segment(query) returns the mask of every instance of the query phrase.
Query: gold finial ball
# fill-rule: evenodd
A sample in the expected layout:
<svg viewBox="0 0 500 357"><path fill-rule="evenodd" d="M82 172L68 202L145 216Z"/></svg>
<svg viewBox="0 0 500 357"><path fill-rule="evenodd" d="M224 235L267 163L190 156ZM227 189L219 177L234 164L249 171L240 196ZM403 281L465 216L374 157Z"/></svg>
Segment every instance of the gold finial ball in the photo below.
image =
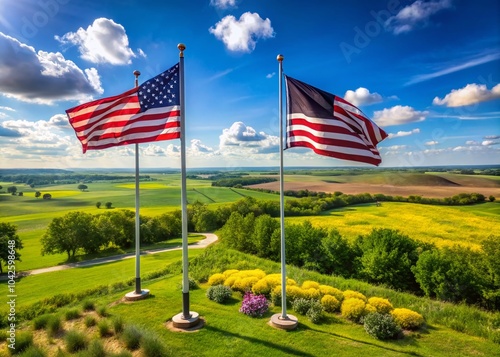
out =
<svg viewBox="0 0 500 357"><path fill-rule="evenodd" d="M280 54L277 56L277 60L280 62L282 62L284 58L284 56Z"/></svg>
<svg viewBox="0 0 500 357"><path fill-rule="evenodd" d="M184 51L186 47L184 44L180 43L179 42L178 46L177 46L180 51Z"/></svg>
<svg viewBox="0 0 500 357"><path fill-rule="evenodd" d="M136 75L136 77L141 75L141 72L137 70L136 69L133 73L135 77Z"/></svg>

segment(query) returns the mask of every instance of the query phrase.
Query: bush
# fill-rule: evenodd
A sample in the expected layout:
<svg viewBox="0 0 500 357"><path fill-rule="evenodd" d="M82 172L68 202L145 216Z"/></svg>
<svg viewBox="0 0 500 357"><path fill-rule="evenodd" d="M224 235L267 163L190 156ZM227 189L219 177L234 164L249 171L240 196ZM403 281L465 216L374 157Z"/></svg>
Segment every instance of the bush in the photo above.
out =
<svg viewBox="0 0 500 357"><path fill-rule="evenodd" d="M311 281L307 280L309 281L304 281L302 284L302 289L306 290L311 288L315 289L319 289L320 288L320 284L314 281Z"/></svg>
<svg viewBox="0 0 500 357"><path fill-rule="evenodd" d="M122 318L121 316L117 316L112 320L113 328L115 332L115 334L119 334L122 332L123 332L124 327L124 323Z"/></svg>
<svg viewBox="0 0 500 357"><path fill-rule="evenodd" d="M232 287L233 290L243 293L251 291L252 288L254 284L258 282L260 279L254 276L248 276L250 277L241 278L236 280Z"/></svg>
<svg viewBox="0 0 500 357"><path fill-rule="evenodd" d="M315 288L311 288L305 289L303 287L303 294L305 298L319 300L321 296L320 290Z"/></svg>
<svg viewBox="0 0 500 357"><path fill-rule="evenodd" d="M385 299L377 297L372 297L368 299L368 303L373 306L375 307L377 312L382 314L386 314L393 310L394 309L392 305L389 301L388 299Z"/></svg>
<svg viewBox="0 0 500 357"><path fill-rule="evenodd" d="M423 316L416 312L405 308L397 308L393 310L392 309L391 314L396 322L401 328L410 330L414 330L420 328L424 322Z"/></svg>
<svg viewBox="0 0 500 357"><path fill-rule="evenodd" d="M276 306L281 306L282 300L281 302L282 298L281 291L282 287L281 285L277 285L277 286L273 288L271 292L271 296L270 300L273 305Z"/></svg>
<svg viewBox="0 0 500 357"><path fill-rule="evenodd" d="M395 321L392 315L386 313L382 313L374 312L376 313L371 313L364 317L363 322L364 327L367 333L372 336L378 339L383 340L395 338L401 333L401 329Z"/></svg>
<svg viewBox="0 0 500 357"><path fill-rule="evenodd" d="M45 357L46 355L46 354L43 350L36 346L32 345L19 355L19 357Z"/></svg>
<svg viewBox="0 0 500 357"><path fill-rule="evenodd" d="M47 314L46 314L39 316L34 319L33 320L33 326L34 330L38 330L43 329L47 326L48 321L51 315Z"/></svg>
<svg viewBox="0 0 500 357"><path fill-rule="evenodd" d="M235 269L229 269L227 270L226 270L222 273L226 279L230 276L234 274L239 272L239 270Z"/></svg>
<svg viewBox="0 0 500 357"><path fill-rule="evenodd" d="M127 349L131 350L135 350L139 348L142 335L142 334L135 326L131 325L127 326L126 326L121 336L122 339Z"/></svg>
<svg viewBox="0 0 500 357"><path fill-rule="evenodd" d="M377 312L377 308L372 305L368 303L366 305L365 303L365 307L364 310L363 315L367 315L368 314Z"/></svg>
<svg viewBox="0 0 500 357"><path fill-rule="evenodd" d="M75 330L71 330L66 334L65 338L64 338L67 351L71 353L74 353L81 350L85 349L87 345L87 341L85 336L84 334L80 332Z"/></svg>
<svg viewBox="0 0 500 357"><path fill-rule="evenodd" d="M46 328L47 328L47 332L50 337L53 337L62 330L62 325L60 317L55 315L52 315L48 318Z"/></svg>
<svg viewBox="0 0 500 357"><path fill-rule="evenodd" d="M91 311L95 310L95 305L93 301L87 299L83 301L82 306L84 311Z"/></svg>
<svg viewBox="0 0 500 357"><path fill-rule="evenodd" d="M85 317L84 322L85 326L88 328L96 325L96 319L92 316L89 315Z"/></svg>
<svg viewBox="0 0 500 357"><path fill-rule="evenodd" d="M252 290L253 294L261 295L270 296L271 291L271 287L268 282L264 277L263 279L261 279L253 285Z"/></svg>
<svg viewBox="0 0 500 357"><path fill-rule="evenodd" d="M243 298L242 305L239 311L249 316L254 317L262 317L268 310L269 305L267 300L264 295L255 295L251 293L246 293Z"/></svg>
<svg viewBox="0 0 500 357"><path fill-rule="evenodd" d="M64 314L65 320L68 321L76 319L80 317L80 311L77 309L69 309L71 310L66 310Z"/></svg>
<svg viewBox="0 0 500 357"><path fill-rule="evenodd" d="M104 319L99 321L98 325L97 325L100 337L106 337L110 335L111 335L110 327L108 321Z"/></svg>
<svg viewBox="0 0 500 357"><path fill-rule="evenodd" d="M326 285L320 285L319 288L321 295L329 295L334 296L340 303L344 298L344 296L342 291L336 288Z"/></svg>
<svg viewBox="0 0 500 357"><path fill-rule="evenodd" d="M107 355L106 354L102 341L98 339L93 339L90 343L87 349L83 355L83 356L94 357L104 357Z"/></svg>
<svg viewBox="0 0 500 357"><path fill-rule="evenodd" d="M301 298L305 298L304 290L301 288L295 285L288 285L286 286L286 290L287 300L289 300L292 304L294 300Z"/></svg>
<svg viewBox="0 0 500 357"><path fill-rule="evenodd" d="M141 343L142 350L143 352L142 356L147 357L151 357L166 356L167 354L165 350L165 347L159 339L153 336L147 335L142 338Z"/></svg>
<svg viewBox="0 0 500 357"><path fill-rule="evenodd" d="M299 298L294 300L292 304L292 309L293 307L294 311L301 315L306 315L307 311L308 311L312 304L312 300L304 298Z"/></svg>
<svg viewBox="0 0 500 357"><path fill-rule="evenodd" d="M106 306L102 306L98 308L96 309L98 310L96 310L99 316L103 317L107 317L109 313L108 312Z"/></svg>
<svg viewBox="0 0 500 357"><path fill-rule="evenodd" d="M367 301L367 300L366 296L359 292L350 290L347 290L343 292L344 299L355 298L360 299L366 303Z"/></svg>
<svg viewBox="0 0 500 357"><path fill-rule="evenodd" d="M311 302L311 306L310 307L306 313L306 315L310 321L316 324L320 322L323 318L323 308L320 302L316 300L312 300Z"/></svg>
<svg viewBox="0 0 500 357"><path fill-rule="evenodd" d="M321 304L326 312L330 312L331 313L339 310L341 304L338 299L334 296L327 294L321 298Z"/></svg>
<svg viewBox="0 0 500 357"><path fill-rule="evenodd" d="M223 275L225 274L216 273L209 277L208 282L209 285L212 286L219 285L223 284L226 279L227 278Z"/></svg>
<svg viewBox="0 0 500 357"><path fill-rule="evenodd" d="M358 298L347 298L342 302L341 309L341 315L346 318L359 323L360 318L363 316L365 308L365 302Z"/></svg>
<svg viewBox="0 0 500 357"><path fill-rule="evenodd" d="M210 286L207 290L206 295L209 299L218 303L223 303L227 301L231 298L232 294L232 291L230 287L223 285L216 285L214 286Z"/></svg>
<svg viewBox="0 0 500 357"><path fill-rule="evenodd" d="M21 353L27 350L33 345L33 334L30 332L26 331L22 331L16 334L16 339L15 350L12 350L17 354Z"/></svg>

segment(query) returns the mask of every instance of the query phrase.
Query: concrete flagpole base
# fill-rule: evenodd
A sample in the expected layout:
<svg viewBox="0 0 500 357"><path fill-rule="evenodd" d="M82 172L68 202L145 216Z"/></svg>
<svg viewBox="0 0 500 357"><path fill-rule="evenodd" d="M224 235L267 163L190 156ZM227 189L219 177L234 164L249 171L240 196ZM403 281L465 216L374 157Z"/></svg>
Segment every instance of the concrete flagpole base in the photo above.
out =
<svg viewBox="0 0 500 357"><path fill-rule="evenodd" d="M291 330L295 329L298 325L298 319L294 316L289 314L288 313L287 318L282 318L281 312L276 314L272 315L270 322L272 326L281 329L287 330Z"/></svg>
<svg viewBox="0 0 500 357"><path fill-rule="evenodd" d="M187 329L195 326L199 324L200 322L199 314L196 312L190 311L190 315L189 317L185 317L182 312L176 315L172 318L172 323L175 328L183 329Z"/></svg>
<svg viewBox="0 0 500 357"><path fill-rule="evenodd" d="M144 299L148 297L150 293L151 292L147 289L142 289L140 293L138 293L134 290L135 291L130 292L125 295L125 299L128 301L135 301Z"/></svg>

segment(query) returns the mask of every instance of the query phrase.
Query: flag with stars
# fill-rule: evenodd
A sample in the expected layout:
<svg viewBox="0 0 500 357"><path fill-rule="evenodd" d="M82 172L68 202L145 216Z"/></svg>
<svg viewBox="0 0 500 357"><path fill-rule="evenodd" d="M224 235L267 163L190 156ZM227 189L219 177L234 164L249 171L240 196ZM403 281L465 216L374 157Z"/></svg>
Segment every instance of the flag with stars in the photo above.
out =
<svg viewBox="0 0 500 357"><path fill-rule="evenodd" d="M179 65L178 64L135 88L116 96L100 99L66 110L70 123L82 145L84 154L87 150L98 150L116 146L174 139L180 138L180 109L179 86Z"/></svg>

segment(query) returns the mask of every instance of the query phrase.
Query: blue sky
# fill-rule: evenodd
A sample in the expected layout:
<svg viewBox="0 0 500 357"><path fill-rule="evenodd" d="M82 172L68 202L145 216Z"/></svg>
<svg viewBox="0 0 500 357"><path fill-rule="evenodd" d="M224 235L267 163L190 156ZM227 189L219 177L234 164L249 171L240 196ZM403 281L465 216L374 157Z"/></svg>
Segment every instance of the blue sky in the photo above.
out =
<svg viewBox="0 0 500 357"><path fill-rule="evenodd" d="M133 70L141 71L140 83L177 64L179 58L178 43L186 44L185 59L187 168L204 167L234 168L252 166L279 166L278 54L284 55L283 70L290 76L342 97L356 105L390 135L378 145L382 158L382 167L489 164L500 164L500 6L498 1L432 0L275 1L225 0L162 1L110 0L97 1L69 0L0 0L0 151L2 167L49 168L134 168L134 145L82 153L81 146L67 120L65 110L83 102L124 92L134 86ZM140 167L145 168L178 168L180 140L140 144ZM308 149L294 148L284 152L285 166L351 166L357 163L319 156Z"/></svg>

